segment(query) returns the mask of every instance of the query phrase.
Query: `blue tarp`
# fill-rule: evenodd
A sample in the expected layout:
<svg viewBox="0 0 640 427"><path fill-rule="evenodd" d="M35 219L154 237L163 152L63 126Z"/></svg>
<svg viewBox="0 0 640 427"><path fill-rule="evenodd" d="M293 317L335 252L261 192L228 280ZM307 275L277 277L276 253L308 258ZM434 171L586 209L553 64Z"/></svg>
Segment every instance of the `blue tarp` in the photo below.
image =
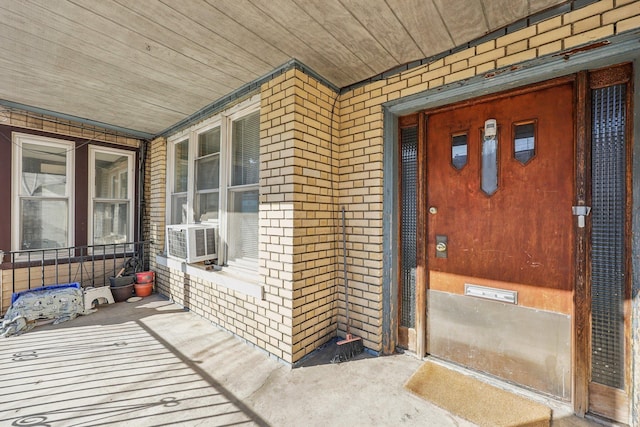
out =
<svg viewBox="0 0 640 427"><path fill-rule="evenodd" d="M84 313L83 291L78 283L70 283L72 284L54 285L33 289L14 294L12 298L12 304L5 316L0 328L0 337L20 334L34 328L38 320L54 320L54 324L70 320Z"/></svg>

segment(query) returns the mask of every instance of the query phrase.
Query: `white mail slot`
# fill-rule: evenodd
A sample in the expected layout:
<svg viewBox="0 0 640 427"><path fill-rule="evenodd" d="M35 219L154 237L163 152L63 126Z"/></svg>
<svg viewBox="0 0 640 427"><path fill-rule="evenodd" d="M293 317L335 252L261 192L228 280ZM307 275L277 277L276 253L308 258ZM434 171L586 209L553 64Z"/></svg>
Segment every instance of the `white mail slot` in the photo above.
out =
<svg viewBox="0 0 640 427"><path fill-rule="evenodd" d="M465 295L470 296L492 300L513 304L517 304L517 291L508 290L500 289L493 288L470 284L465 284Z"/></svg>

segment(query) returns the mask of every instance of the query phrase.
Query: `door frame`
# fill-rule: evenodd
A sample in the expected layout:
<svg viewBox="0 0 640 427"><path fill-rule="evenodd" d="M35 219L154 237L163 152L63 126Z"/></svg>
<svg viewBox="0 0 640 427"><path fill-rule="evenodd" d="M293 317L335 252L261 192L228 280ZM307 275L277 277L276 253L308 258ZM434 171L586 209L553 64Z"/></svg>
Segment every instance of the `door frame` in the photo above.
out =
<svg viewBox="0 0 640 427"><path fill-rule="evenodd" d="M636 49L640 37L636 34L610 37L607 44L595 49L582 51L578 54L559 55L535 59L516 67L511 67L491 75L481 75L465 80L464 85L456 83L383 104L384 141L383 238L383 327L382 336L383 354L393 354L397 342L398 290L397 253L398 214L397 173L399 161L397 153L398 139L398 117L510 89L574 74L584 70L602 68L625 62L632 62L635 72L633 76L633 86L640 89L640 52ZM640 293L640 262L637 255L640 251L640 219L637 214L632 220L633 240L631 244L633 295ZM635 124L632 135L634 142L631 148L636 159L640 157L640 94L637 89L633 93L634 110L630 119ZM633 341L629 365L635 374L631 379L631 387L640 387L640 355L636 355L640 343ZM633 164L632 208L634 212L640 211L640 165ZM640 326L640 303L637 298L631 301L631 314L632 330ZM573 392L574 411L579 415L586 414L586 407L578 389ZM425 354L425 340L419 333L417 349L419 358ZM632 409L640 404L640 393L632 393ZM426 311L420 309L415 315L426 319ZM574 369L585 369L578 364L585 363L581 358ZM631 417L640 416L634 412Z"/></svg>

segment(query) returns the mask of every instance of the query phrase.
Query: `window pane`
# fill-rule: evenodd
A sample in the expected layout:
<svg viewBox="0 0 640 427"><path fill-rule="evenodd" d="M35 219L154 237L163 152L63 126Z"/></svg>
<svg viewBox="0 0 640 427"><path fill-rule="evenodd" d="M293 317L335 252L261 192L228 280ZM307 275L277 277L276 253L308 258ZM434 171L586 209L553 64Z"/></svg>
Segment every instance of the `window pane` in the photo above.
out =
<svg viewBox="0 0 640 427"><path fill-rule="evenodd" d="M129 226L128 222L129 214L129 202L96 202L94 205L94 244L99 244L122 243L129 241L128 234Z"/></svg>
<svg viewBox="0 0 640 427"><path fill-rule="evenodd" d="M20 247L22 250L31 249L38 249L66 247L68 240L68 202L65 200L23 200L21 202L21 214Z"/></svg>
<svg viewBox="0 0 640 427"><path fill-rule="evenodd" d="M460 135L452 136L452 163L455 168L459 170L465 166L467 162L467 152L468 148L467 141L467 135L465 134Z"/></svg>
<svg viewBox="0 0 640 427"><path fill-rule="evenodd" d="M216 190L216 192L204 193L199 193L197 199L198 205L198 209L196 217L197 221L209 221L218 219L219 199L219 194Z"/></svg>
<svg viewBox="0 0 640 427"><path fill-rule="evenodd" d="M230 261L246 258L258 259L258 234L259 230L258 223L259 218L258 211L258 190L250 190L252 191L230 192L228 241L229 255L228 257Z"/></svg>
<svg viewBox="0 0 640 427"><path fill-rule="evenodd" d="M418 160L418 126L401 129L401 169L402 173L400 178L401 184L401 234L400 287L401 303L399 308L400 312L400 325L409 328L415 327L416 299L416 274L418 254L417 249L419 245L417 240L418 220L418 177L419 173Z"/></svg>
<svg viewBox="0 0 640 427"><path fill-rule="evenodd" d="M171 196L171 224L187 224L187 195L183 193L184 194L175 194Z"/></svg>
<svg viewBox="0 0 640 427"><path fill-rule="evenodd" d="M188 179L188 140L184 140L175 144L174 163L174 182L173 191L174 193L185 192L187 191Z"/></svg>
<svg viewBox="0 0 640 427"><path fill-rule="evenodd" d="M257 112L233 122L232 151L232 176L231 181L233 186L259 183L259 112Z"/></svg>
<svg viewBox="0 0 640 427"><path fill-rule="evenodd" d="M126 199L124 198L129 198L128 191L128 173L123 173L119 178L120 189L119 194L119 198Z"/></svg>
<svg viewBox="0 0 640 427"><path fill-rule="evenodd" d="M42 196L46 197L59 196L66 196L67 153L65 149L37 144L27 143L22 143L22 176L21 195L26 196Z"/></svg>
<svg viewBox="0 0 640 427"><path fill-rule="evenodd" d="M220 128L218 127L198 135L198 157L202 157L210 154L219 153L220 149Z"/></svg>
<svg viewBox="0 0 640 427"><path fill-rule="evenodd" d="M97 198L108 198L112 199L117 198L128 199L128 157L118 154L97 152L95 155L95 194Z"/></svg>
<svg viewBox="0 0 640 427"><path fill-rule="evenodd" d="M481 189L488 195L494 194L498 187L498 156L497 158L498 145L497 138L495 137L485 139L483 134L482 151L482 156Z"/></svg>
<svg viewBox="0 0 640 427"><path fill-rule="evenodd" d="M196 191L214 189L219 189L219 168L220 162L219 155L213 155L208 157L203 158L196 160Z"/></svg>
<svg viewBox="0 0 640 427"><path fill-rule="evenodd" d="M535 123L526 123L528 124L515 125L514 147L514 157L523 164L528 162L533 156L535 152Z"/></svg>

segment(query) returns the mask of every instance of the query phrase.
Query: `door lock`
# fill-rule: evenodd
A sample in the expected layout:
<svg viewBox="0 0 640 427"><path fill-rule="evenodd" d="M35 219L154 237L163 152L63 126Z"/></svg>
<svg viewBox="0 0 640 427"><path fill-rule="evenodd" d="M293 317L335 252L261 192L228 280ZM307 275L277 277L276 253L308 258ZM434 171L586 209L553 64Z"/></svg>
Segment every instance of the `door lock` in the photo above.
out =
<svg viewBox="0 0 640 427"><path fill-rule="evenodd" d="M436 235L436 244L435 248L436 250L435 257L438 258L447 258L448 256L448 240L447 236L443 235Z"/></svg>
<svg viewBox="0 0 640 427"><path fill-rule="evenodd" d="M577 206L572 206L572 211L573 215L578 217L578 227L580 228L584 228L585 226L585 217L589 215L592 207L581 205Z"/></svg>

